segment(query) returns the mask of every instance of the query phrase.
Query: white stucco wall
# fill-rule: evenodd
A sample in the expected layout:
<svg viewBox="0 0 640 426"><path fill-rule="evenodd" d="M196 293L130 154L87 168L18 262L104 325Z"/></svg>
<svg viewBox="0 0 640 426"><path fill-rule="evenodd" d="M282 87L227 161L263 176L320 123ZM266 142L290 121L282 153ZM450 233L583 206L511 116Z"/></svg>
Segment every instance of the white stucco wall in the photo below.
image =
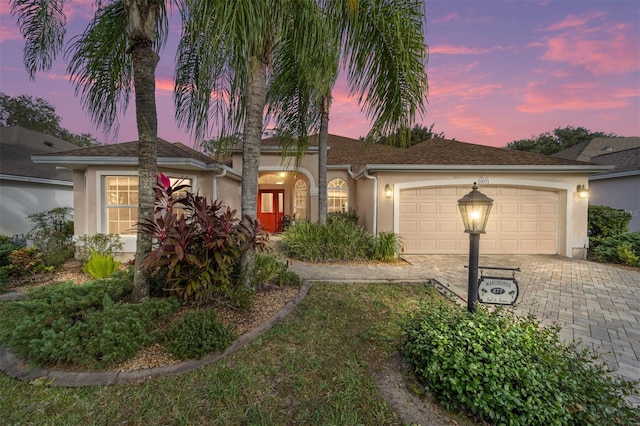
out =
<svg viewBox="0 0 640 426"><path fill-rule="evenodd" d="M41 182L34 182L0 179L0 234L10 236L17 234L26 234L34 225L27 219L27 215L46 211L60 207L73 207L73 187L71 182L54 184Z"/></svg>

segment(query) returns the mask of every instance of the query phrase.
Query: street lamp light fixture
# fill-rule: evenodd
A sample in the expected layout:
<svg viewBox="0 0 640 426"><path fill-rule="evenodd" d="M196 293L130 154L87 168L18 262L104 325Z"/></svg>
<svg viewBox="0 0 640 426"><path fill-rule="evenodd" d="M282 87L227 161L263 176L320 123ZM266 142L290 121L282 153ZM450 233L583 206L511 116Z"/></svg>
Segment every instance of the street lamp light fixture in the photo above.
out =
<svg viewBox="0 0 640 426"><path fill-rule="evenodd" d="M457 202L460 210L466 233L470 234L469 266L468 289L468 298L467 303L468 312L473 313L475 310L475 304L478 297L478 270L479 244L480 234L485 233L486 226L491 208L493 204L493 200L485 195L478 191L477 183L474 182L471 192L467 194Z"/></svg>

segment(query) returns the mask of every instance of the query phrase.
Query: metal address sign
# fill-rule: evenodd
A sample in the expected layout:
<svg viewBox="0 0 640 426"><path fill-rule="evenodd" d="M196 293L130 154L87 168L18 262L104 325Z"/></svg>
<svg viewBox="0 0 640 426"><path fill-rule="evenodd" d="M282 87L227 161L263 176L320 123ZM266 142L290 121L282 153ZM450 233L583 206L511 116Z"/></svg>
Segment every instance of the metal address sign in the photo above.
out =
<svg viewBox="0 0 640 426"><path fill-rule="evenodd" d="M478 297L478 301L482 303L504 305L513 305L517 299L519 294L518 284L515 278L498 277L482 276L479 280Z"/></svg>

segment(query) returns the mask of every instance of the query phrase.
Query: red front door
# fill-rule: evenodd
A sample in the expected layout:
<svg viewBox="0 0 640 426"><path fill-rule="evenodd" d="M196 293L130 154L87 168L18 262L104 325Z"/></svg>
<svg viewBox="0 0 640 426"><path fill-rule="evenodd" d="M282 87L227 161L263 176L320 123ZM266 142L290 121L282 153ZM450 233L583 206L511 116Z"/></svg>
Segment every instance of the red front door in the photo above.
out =
<svg viewBox="0 0 640 426"><path fill-rule="evenodd" d="M281 230L282 218L284 214L284 190L259 190L258 195L258 219L262 224L266 231L273 233Z"/></svg>

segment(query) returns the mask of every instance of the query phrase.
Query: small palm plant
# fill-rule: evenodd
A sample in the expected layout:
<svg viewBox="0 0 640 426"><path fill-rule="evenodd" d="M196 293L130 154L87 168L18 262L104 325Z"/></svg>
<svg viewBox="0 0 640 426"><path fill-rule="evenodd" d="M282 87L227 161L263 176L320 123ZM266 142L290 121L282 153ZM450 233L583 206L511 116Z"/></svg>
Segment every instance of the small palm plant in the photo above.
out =
<svg viewBox="0 0 640 426"><path fill-rule="evenodd" d="M89 259L83 267L84 272L96 279L107 278L117 271L121 262L116 260L112 254L103 254L93 250Z"/></svg>

